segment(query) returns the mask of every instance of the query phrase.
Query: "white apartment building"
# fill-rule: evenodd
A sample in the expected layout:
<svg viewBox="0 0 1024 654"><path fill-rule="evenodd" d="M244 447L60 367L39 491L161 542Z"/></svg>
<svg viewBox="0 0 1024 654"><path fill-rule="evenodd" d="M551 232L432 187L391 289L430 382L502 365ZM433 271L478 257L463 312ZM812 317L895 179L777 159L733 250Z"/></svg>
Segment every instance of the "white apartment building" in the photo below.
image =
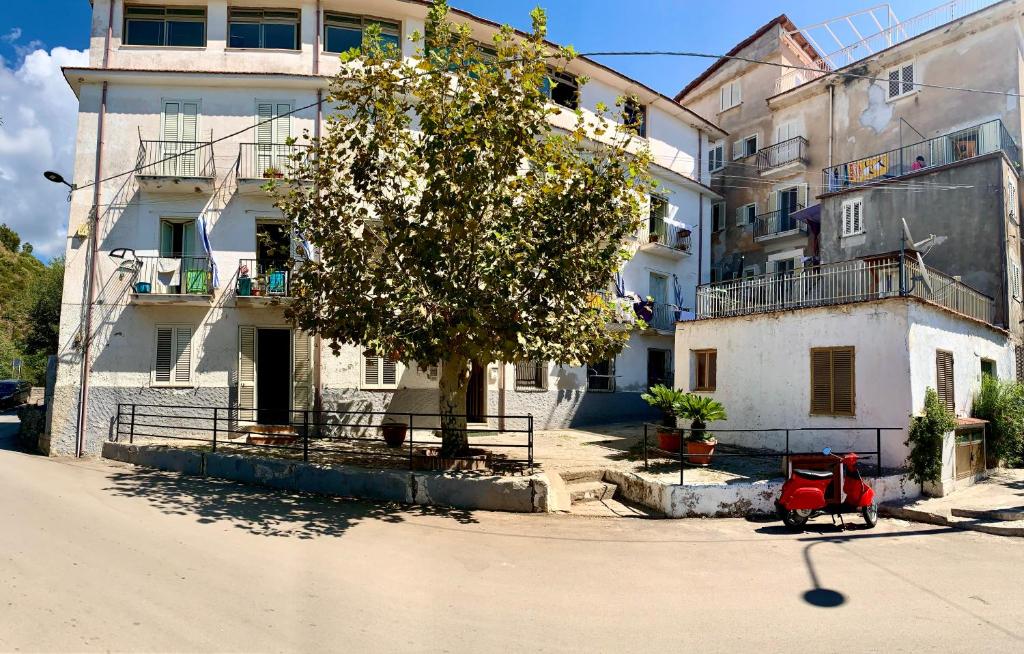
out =
<svg viewBox="0 0 1024 654"><path fill-rule="evenodd" d="M46 450L52 454L95 453L111 432L119 403L233 408L238 421L287 423L290 409L317 408L354 411L437 412L436 369L365 356L361 348L345 347L337 357L326 344L293 329L284 318L292 273L304 254L261 186L284 166L288 136L319 132L326 119L321 101L331 75L339 70L338 53L360 44L363 27L373 21L411 57L419 46L407 37L422 30L429 3L413 0L94 0L89 67L65 69L66 78L80 101L74 180L81 185L97 179L102 183L76 191L71 200L58 375ZM486 362L475 364L469 399L470 413L481 416L533 414L538 428L633 418L648 411L638 396L651 382L672 379L673 326L679 311L695 308L694 287L708 279L711 205L722 198L708 187L707 146L728 134L669 98L596 62L579 58L568 70L589 80L582 88L559 85L551 100L566 108L554 121L569 120L576 105L586 113L627 93L637 98L645 115L642 137L653 151L660 195L652 201L650 222L637 234L635 255L624 267L615 287L622 292L656 298L653 328L631 334L628 346L613 360L582 367ZM452 18L468 23L479 41L489 43L498 25L456 10ZM256 123L277 116L275 122L255 130Z"/></svg>

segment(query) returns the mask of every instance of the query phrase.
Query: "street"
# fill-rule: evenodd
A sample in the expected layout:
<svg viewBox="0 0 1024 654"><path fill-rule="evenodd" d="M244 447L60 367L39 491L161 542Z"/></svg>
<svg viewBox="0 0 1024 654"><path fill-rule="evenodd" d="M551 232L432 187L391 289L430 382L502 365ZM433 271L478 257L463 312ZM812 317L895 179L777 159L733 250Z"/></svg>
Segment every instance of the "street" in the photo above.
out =
<svg viewBox="0 0 1024 654"><path fill-rule="evenodd" d="M786 534L778 522L737 520L640 520L474 513L309 497L116 465L100 460L51 460L10 450L16 419L9 413L0 416L0 603L0 651L702 651L824 652L841 651L1021 651L1024 639L1024 542L883 519L876 529L841 532L820 517L804 535Z"/></svg>

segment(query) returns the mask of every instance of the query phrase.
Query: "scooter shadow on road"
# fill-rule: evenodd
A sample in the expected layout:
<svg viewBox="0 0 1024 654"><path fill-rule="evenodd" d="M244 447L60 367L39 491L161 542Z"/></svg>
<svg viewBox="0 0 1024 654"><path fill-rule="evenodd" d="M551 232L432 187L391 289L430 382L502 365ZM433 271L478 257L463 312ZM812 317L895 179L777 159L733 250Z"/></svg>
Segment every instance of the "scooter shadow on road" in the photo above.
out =
<svg viewBox="0 0 1024 654"><path fill-rule="evenodd" d="M372 520L395 523L422 516L440 516L450 518L461 524L473 524L479 522L470 511L434 506L409 506L397 503L369 502L250 486L234 482L211 478L191 477L162 471L138 469L111 473L108 478L111 483L105 490L118 497L141 498L164 514L194 517L201 524L225 523L256 535L309 539L325 536L339 537L354 526Z"/></svg>

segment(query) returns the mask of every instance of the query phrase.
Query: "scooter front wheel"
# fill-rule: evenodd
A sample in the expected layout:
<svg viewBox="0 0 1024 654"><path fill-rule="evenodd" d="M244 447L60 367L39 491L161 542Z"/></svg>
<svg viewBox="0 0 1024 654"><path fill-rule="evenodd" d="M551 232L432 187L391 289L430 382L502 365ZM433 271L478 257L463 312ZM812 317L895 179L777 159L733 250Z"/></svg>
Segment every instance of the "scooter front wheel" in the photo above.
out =
<svg viewBox="0 0 1024 654"><path fill-rule="evenodd" d="M792 529L802 528L807 522L811 515L811 511L802 509L800 510L792 510L780 509L780 513L783 523L788 527Z"/></svg>
<svg viewBox="0 0 1024 654"><path fill-rule="evenodd" d="M862 514L868 528L872 528L877 525L878 517L878 503L873 501L871 504L862 508Z"/></svg>

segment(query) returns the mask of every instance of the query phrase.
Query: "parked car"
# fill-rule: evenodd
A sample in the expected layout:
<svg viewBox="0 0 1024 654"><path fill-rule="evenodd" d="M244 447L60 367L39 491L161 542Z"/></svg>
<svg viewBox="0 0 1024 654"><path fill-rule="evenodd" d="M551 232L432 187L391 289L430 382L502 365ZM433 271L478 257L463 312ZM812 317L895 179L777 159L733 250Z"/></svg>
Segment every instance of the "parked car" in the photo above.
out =
<svg viewBox="0 0 1024 654"><path fill-rule="evenodd" d="M23 380L0 380L0 408L4 408L18 406L27 402L29 398L31 389L31 383Z"/></svg>

